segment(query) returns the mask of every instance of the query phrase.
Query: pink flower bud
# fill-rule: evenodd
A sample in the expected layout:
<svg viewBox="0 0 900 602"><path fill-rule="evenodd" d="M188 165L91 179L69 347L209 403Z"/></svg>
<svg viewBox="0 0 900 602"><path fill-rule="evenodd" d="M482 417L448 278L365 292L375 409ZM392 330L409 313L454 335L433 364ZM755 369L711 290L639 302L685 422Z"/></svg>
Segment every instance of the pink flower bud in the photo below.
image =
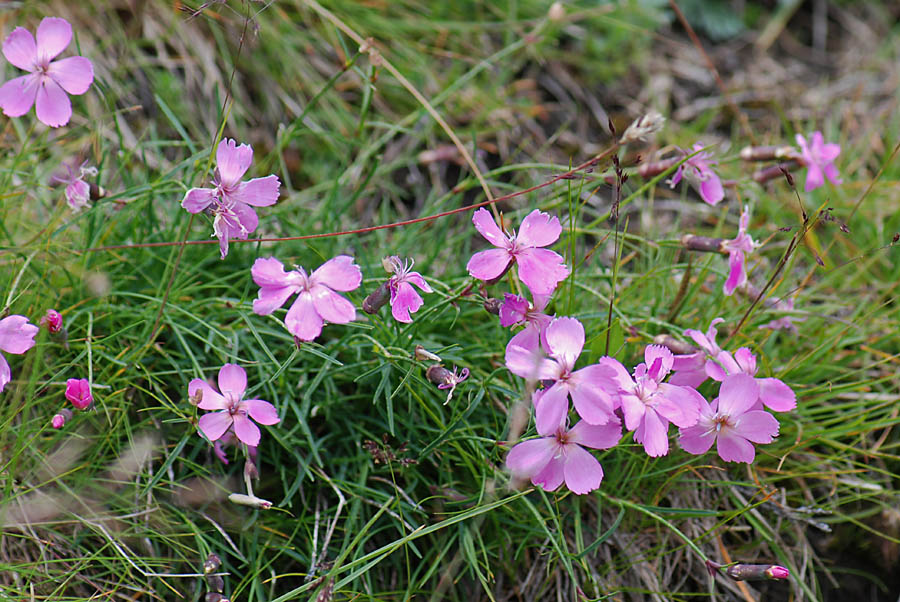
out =
<svg viewBox="0 0 900 602"><path fill-rule="evenodd" d="M48 309L45 316L40 320L40 324L46 327L50 333L58 333L63 327L62 317L60 313L53 309Z"/></svg>
<svg viewBox="0 0 900 602"><path fill-rule="evenodd" d="M51 425L53 429L58 429L62 428L65 424L72 416L72 411L64 408L54 415L51 421Z"/></svg>
<svg viewBox="0 0 900 602"><path fill-rule="evenodd" d="M772 579L786 579L790 577L790 574L788 569L784 567L776 565L772 565L765 572L766 576Z"/></svg>
<svg viewBox="0 0 900 602"><path fill-rule="evenodd" d="M68 379L65 394L66 399L70 401L77 409L85 410L92 404L93 400L90 384L87 379Z"/></svg>
<svg viewBox="0 0 900 602"><path fill-rule="evenodd" d="M769 579L776 580L785 579L790 576L789 570L784 567L776 565L756 564L735 564L727 568L725 572L730 577L738 581L743 581L764 580Z"/></svg>

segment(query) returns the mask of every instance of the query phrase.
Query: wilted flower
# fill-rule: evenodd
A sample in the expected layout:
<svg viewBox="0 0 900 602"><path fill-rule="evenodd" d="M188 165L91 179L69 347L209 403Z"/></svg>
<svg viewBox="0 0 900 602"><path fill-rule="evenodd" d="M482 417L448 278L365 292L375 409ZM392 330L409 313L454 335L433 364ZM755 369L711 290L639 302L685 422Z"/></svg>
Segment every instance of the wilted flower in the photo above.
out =
<svg viewBox="0 0 900 602"><path fill-rule="evenodd" d="M287 313L285 320L286 329L301 341L311 341L320 335L324 321L340 324L348 323L356 319L355 305L334 291L348 292L358 288L362 280L361 270L350 256L340 255L329 260L308 276L301 266L286 273L282 263L274 258L257 258L251 270L254 282L260 286L258 297L253 303L253 311L259 315L267 315L283 305L292 294L300 293Z"/></svg>
<svg viewBox="0 0 900 602"><path fill-rule="evenodd" d="M558 219L536 209L524 218L518 233L506 234L498 226L488 211L482 207L473 214L473 222L477 230L496 248L478 252L471 257L467 265L467 270L470 275L480 280L491 281L501 277L513 263L518 264L519 276L521 280L535 295L549 295L556 288L557 284L568 276L569 271L562 257L555 252L542 248L555 242L560 237L561 227Z"/></svg>
<svg viewBox="0 0 900 602"><path fill-rule="evenodd" d="M255 446L259 444L261 434L259 429L253 421L266 425L277 424L280 420L274 406L267 401L255 399L248 400L242 399L247 387L246 371L236 364L227 363L221 368L218 374L219 392L214 389L202 379L194 379L189 382L188 395L193 396L198 389L202 391L202 399L198 407L205 410L221 410L205 414L199 418L199 428L210 441L215 441L223 436L232 427L238 439L250 446Z"/></svg>
<svg viewBox="0 0 900 602"><path fill-rule="evenodd" d="M35 345L34 337L40 329L36 326L29 323L26 317L19 315L12 315L0 320L0 350L14 354L22 354ZM11 379L11 370L4 356L0 353L0 390L2 392Z"/></svg>
<svg viewBox="0 0 900 602"><path fill-rule="evenodd" d="M217 167L212 188L192 188L186 194L181 204L188 212L196 214L208 209L214 216L214 235L219 238L222 259L228 254L229 237L245 239L257 228L258 218L251 206L262 207L273 205L277 201L279 194L280 182L277 176L272 175L243 182L241 179L249 167L253 156L253 149L247 144L237 145L233 139L223 139L217 147L216 159Z"/></svg>
<svg viewBox="0 0 900 602"><path fill-rule="evenodd" d="M85 410L92 404L93 400L90 382L86 379L76 379L72 378L67 380L65 395L66 399L72 403L78 410Z"/></svg>
<svg viewBox="0 0 900 602"><path fill-rule="evenodd" d="M677 169L669 181L670 188L676 186L683 177L697 190L702 200L713 206L720 202L724 197L724 190L719 176L713 171L712 166L716 162L709 160L709 153L701 152L705 147L698 143L693 146L694 155L686 159ZM685 157L692 153L683 152Z"/></svg>
<svg viewBox="0 0 900 602"><path fill-rule="evenodd" d="M822 186L826 176L833 184L838 185L842 183L837 169L833 162L841 152L841 146L835 143L825 143L821 131L814 131L811 136L809 142L800 134L796 134L795 138L801 149L803 160L807 168L807 176L805 184L805 191L810 191Z"/></svg>
<svg viewBox="0 0 900 602"><path fill-rule="evenodd" d="M450 401L457 385L467 379L469 375L469 368L463 368L461 372L457 373L457 369L455 366L452 372L438 364L432 364L426 371L426 378L433 383L437 385L438 389L445 390L449 390L444 406Z"/></svg>
<svg viewBox="0 0 900 602"><path fill-rule="evenodd" d="M403 263L398 256L392 256L386 259L386 266L390 266L393 273L389 280L391 312L394 318L401 322L408 323L413 322L409 314L416 312L423 304L423 300L413 287L413 284L428 294L433 292L420 273L412 271L414 261L410 259Z"/></svg>
<svg viewBox="0 0 900 602"><path fill-rule="evenodd" d="M746 233L749 225L749 210L746 206L741 214L739 225L739 232L735 239L724 241L720 244L722 251L728 252L730 269L729 275L723 286L723 291L726 296L732 295L736 289L747 282L747 275L745 267L746 254L761 246Z"/></svg>
<svg viewBox="0 0 900 602"><path fill-rule="evenodd" d="M614 418L604 425L592 425L580 420L571 430L566 428L564 422L548 430L537 429L542 437L521 442L512 448L506 458L506 466L516 476L527 478L547 491L556 490L564 481L570 491L576 494L585 494L598 488L604 475L600 462L584 448L607 449L616 445L621 437L621 426L618 419Z"/></svg>
<svg viewBox="0 0 900 602"><path fill-rule="evenodd" d="M56 61L52 60L68 46L72 37L72 27L65 19L48 17L42 20L37 29L37 40L24 28L17 26L2 44L3 54L12 65L31 73L8 81L0 87L0 107L8 117L21 117L35 105L37 118L49 127L58 127L68 123L72 114L71 102L66 94L83 95L90 87L94 76L91 61L78 55Z"/></svg>
<svg viewBox="0 0 900 602"><path fill-rule="evenodd" d="M755 456L754 444L770 443L778 433L779 427L778 421L769 413L756 408L760 392L756 381L745 374L732 374L723 380L720 389L719 397L710 404L704 402L701 406L700 416L697 425L680 429L680 445L687 452L700 455L707 452L715 441L717 445L717 453L724 461L751 463Z"/></svg>

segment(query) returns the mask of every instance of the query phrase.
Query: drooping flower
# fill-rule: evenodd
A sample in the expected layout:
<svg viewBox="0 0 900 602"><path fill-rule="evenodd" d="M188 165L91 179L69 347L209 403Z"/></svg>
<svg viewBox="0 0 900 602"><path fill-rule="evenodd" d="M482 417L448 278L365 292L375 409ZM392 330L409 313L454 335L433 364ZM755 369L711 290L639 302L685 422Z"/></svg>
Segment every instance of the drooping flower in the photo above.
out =
<svg viewBox="0 0 900 602"><path fill-rule="evenodd" d="M328 260L308 276L301 266L286 273L282 263L274 258L257 258L251 270L253 280L260 288L257 299L253 303L253 311L259 315L268 315L283 305L292 294L300 293L284 318L287 330L301 341L311 341L320 335L325 320L337 324L349 323L356 318L355 305L334 291L348 292L358 288L362 280L361 270L350 256L341 255Z"/></svg>
<svg viewBox="0 0 900 602"><path fill-rule="evenodd" d="M698 455L707 452L712 446L713 442L717 442L717 454L726 461L751 463L755 456L754 444L770 443L778 433L779 423L771 414L756 408L760 392L756 380L745 374L734 374L726 377L722 382L718 398L710 404L704 402L701 407L699 420L695 426L680 429L680 445L687 452Z"/></svg>
<svg viewBox="0 0 900 602"><path fill-rule="evenodd" d="M614 419L614 398L606 391L613 386L613 373L606 367L596 364L575 370L575 364L584 346L584 327L576 318L562 317L554 320L546 329L545 336L549 358L536 358L534 350L515 346L507 348L506 365L511 372L524 378L553 381L543 394L535 408L535 420L539 432L550 433L564 421L569 409L568 400L571 395L577 413L589 424L603 425Z"/></svg>
<svg viewBox="0 0 900 602"><path fill-rule="evenodd" d="M621 424L614 418L604 425L592 425L582 420L569 430L563 422L548 431L537 430L542 437L521 442L512 448L506 458L506 466L516 476L530 479L533 484L540 486L547 491L555 491L564 481L570 491L576 494L586 494L600 486L604 473L598 460L584 448L607 449L616 445L621 437Z"/></svg>
<svg viewBox="0 0 900 602"><path fill-rule="evenodd" d="M65 197L68 205L74 211L78 211L88 206L91 196L91 190L90 185L83 179L87 176L96 176L98 172L97 167L87 167L87 161L85 161L74 170L71 163L64 164L67 175L54 175L51 180L66 184L65 193Z"/></svg>
<svg viewBox="0 0 900 602"><path fill-rule="evenodd" d="M647 454L653 457L666 455L669 449L668 436L669 421L682 428L696 424L704 399L696 390L690 387L661 382L671 370L674 359L670 349L657 345L648 345L645 349L645 361L635 368L633 378L620 362L612 358L602 358L599 363L613 370L617 393L624 416L626 429L634 432L634 440L643 445Z"/></svg>
<svg viewBox="0 0 900 602"><path fill-rule="evenodd" d="M258 218L251 206L262 207L273 205L279 197L280 181L276 175L271 175L261 178L255 178L245 182L241 180L252 162L253 149L247 144L238 145L233 139L223 139L217 147L216 160L217 166L212 188L192 188L186 194L181 204L189 212L195 214L206 210L214 216L214 236L219 238L222 259L228 254L229 238L246 239L258 226Z"/></svg>
<svg viewBox="0 0 900 602"><path fill-rule="evenodd" d="M723 291L726 296L732 295L737 288L744 285L747 281L747 275L745 265L746 258L745 253L750 253L761 245L755 241L747 233L749 222L749 208L745 206L740 218L738 235L734 239L723 241L721 247L723 251L728 252L730 269L729 275L723 286Z"/></svg>
<svg viewBox="0 0 900 602"><path fill-rule="evenodd" d="M72 378L67 380L65 395L66 399L72 403L78 410L85 410L92 404L93 399L90 382L86 379L76 379Z"/></svg>
<svg viewBox="0 0 900 602"><path fill-rule="evenodd" d="M796 395L792 389L780 379L774 378L755 378L758 370L756 359L755 355L746 347L741 347L733 355L726 351L722 351L713 358L707 361L706 370L708 375L716 381L723 382L729 375L742 374L754 377L759 390L759 402L766 407L777 412L784 412L796 408Z"/></svg>
<svg viewBox="0 0 900 602"><path fill-rule="evenodd" d="M58 333L63 327L62 315L57 311L53 309L48 309L45 316L39 321L40 325L45 326L50 333Z"/></svg>
<svg viewBox="0 0 900 602"><path fill-rule="evenodd" d="M548 347L544 335L547 327L553 321L553 317L543 313L551 297L547 295L534 295L534 303L530 304L525 298L520 296L504 293L504 299L500 308L499 314L501 326L508 327L518 324L524 324L525 328L513 336L507 345L507 349L513 346L519 346L535 350L541 345Z"/></svg>
<svg viewBox="0 0 900 602"><path fill-rule="evenodd" d="M63 18L46 17L42 20L37 29L37 40L24 28L16 27L2 44L3 54L11 64L30 73L8 81L0 87L0 107L8 117L18 117L27 113L34 104L38 120L51 127L67 125L72 115L72 106L67 94L82 95L89 89L94 77L92 64L86 57L74 56L56 61L52 60L68 46L72 37L72 26Z"/></svg>
<svg viewBox="0 0 900 602"><path fill-rule="evenodd" d="M702 200L713 206L719 203L724 197L724 190L719 176L713 171L712 166L716 162L709 159L709 154L701 151L705 148L703 144L697 143L693 147L693 155L686 159L677 169L668 182L671 188L677 185L683 177L697 190ZM684 156L692 154L684 152Z"/></svg>
<svg viewBox="0 0 900 602"><path fill-rule="evenodd" d="M10 315L0 320L0 350L14 354L22 354L35 345L34 337L39 331L38 327L29 323L26 317L19 315ZM11 379L11 370L4 356L0 353L0 392L2 392Z"/></svg>
<svg viewBox="0 0 900 602"><path fill-rule="evenodd" d="M506 234L498 226L488 211L482 207L473 214L473 222L477 230L496 248L478 252L471 257L467 265L467 272L476 279L491 281L501 277L513 263L518 264L519 278L535 295L549 295L556 288L557 284L568 276L569 271L562 257L554 252L543 248L553 243L559 238L562 228L558 219L536 209L524 218L518 233Z"/></svg>
<svg viewBox="0 0 900 602"><path fill-rule="evenodd" d="M804 190L808 192L822 186L826 176L833 184L838 185L842 183L834 161L841 152L841 146L835 143L825 143L821 131L815 131L811 135L809 142L800 134L796 134L795 138L802 152L803 162L807 168L807 176Z"/></svg>
<svg viewBox="0 0 900 602"><path fill-rule="evenodd" d="M197 407L206 410L220 410L205 414L200 417L198 426L210 441L216 441L232 428L238 439L250 446L255 446L259 444L261 434L259 429L253 421L265 425L277 424L280 420L275 407L267 401L255 399L245 400L243 396L247 387L247 379L245 370L236 364L227 363L218 371L218 392L205 381L198 378L190 381L188 391L190 397L201 391L201 400Z"/></svg>
<svg viewBox="0 0 900 602"><path fill-rule="evenodd" d="M407 323L413 322L410 313L415 313L423 304L422 298L415 290L414 285L426 293L432 293L433 291L421 275L417 272L411 271L414 264L412 258L403 263L398 256L391 256L385 261L385 266L391 268L392 274L389 281L391 312L396 321Z"/></svg>

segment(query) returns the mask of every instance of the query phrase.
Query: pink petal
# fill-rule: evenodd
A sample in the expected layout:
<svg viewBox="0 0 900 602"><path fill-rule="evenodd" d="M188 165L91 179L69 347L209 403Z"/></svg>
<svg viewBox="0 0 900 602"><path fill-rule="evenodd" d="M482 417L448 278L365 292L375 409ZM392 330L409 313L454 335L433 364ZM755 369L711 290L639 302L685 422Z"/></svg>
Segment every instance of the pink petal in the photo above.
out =
<svg viewBox="0 0 900 602"><path fill-rule="evenodd" d="M218 383L219 389L223 396L230 392L233 398L240 400L247 387L247 378L245 370L241 367L232 363L227 363L218 371Z"/></svg>
<svg viewBox="0 0 900 602"><path fill-rule="evenodd" d="M702 422L695 426L684 428L680 430L679 444L685 451L691 454L698 455L706 453L711 447L716 438L716 429Z"/></svg>
<svg viewBox="0 0 900 602"><path fill-rule="evenodd" d="M195 214L204 210L215 200L214 189L206 188L192 188L186 194L180 205L189 212Z"/></svg>
<svg viewBox="0 0 900 602"><path fill-rule="evenodd" d="M194 396L198 390L202 392L202 398L198 405L199 409L210 410L221 410L226 408L226 401L220 393L216 391L203 379L195 378L190 381L188 389L189 396Z"/></svg>
<svg viewBox="0 0 900 602"><path fill-rule="evenodd" d="M36 45L38 60L41 62L48 61L56 56L66 48L70 42L72 37L72 29L70 24L66 20L61 18L47 17L42 20L38 27L36 35L37 40Z"/></svg>
<svg viewBox="0 0 900 602"><path fill-rule="evenodd" d="M273 425L279 423L280 419L274 405L264 400L246 400L242 403L247 407L250 417L258 423L266 425Z"/></svg>
<svg viewBox="0 0 900 602"><path fill-rule="evenodd" d="M261 287L273 287L296 286L297 275L292 272L286 272L281 261L273 257L256 259L251 269L251 274L254 282Z"/></svg>
<svg viewBox="0 0 900 602"><path fill-rule="evenodd" d="M718 454L723 460L727 461L751 463L755 456L755 450L752 444L746 439L726 429L719 432L717 439L717 450Z"/></svg>
<svg viewBox="0 0 900 602"><path fill-rule="evenodd" d="M824 184L824 177L822 169L818 164L812 163L807 163L807 176L804 190L808 192L820 187Z"/></svg>
<svg viewBox="0 0 900 602"><path fill-rule="evenodd" d="M392 289L391 294L391 311L394 318L401 322L408 323L412 322L410 315L411 312L415 312L423 305L423 301L421 297L409 283L405 282L401 282L397 285L396 290Z"/></svg>
<svg viewBox="0 0 900 602"><path fill-rule="evenodd" d="M511 347L521 347L531 352L537 353L540 358L540 346L541 342L539 330L529 324L522 330L511 338L507 345L506 349L508 354Z"/></svg>
<svg viewBox="0 0 900 602"><path fill-rule="evenodd" d="M78 95L84 94L93 82L94 74L91 61L81 56L73 56L51 63L48 68L48 75L69 94Z"/></svg>
<svg viewBox="0 0 900 602"><path fill-rule="evenodd" d="M40 80L40 76L34 75L27 75L15 78L3 84L0 88L0 106L3 110L4 114L10 117L18 117L27 113L34 104Z"/></svg>
<svg viewBox="0 0 900 602"><path fill-rule="evenodd" d="M600 485L604 475L602 468L598 460L587 451L577 445L567 445L564 469L565 483L569 490L576 494L586 494L598 488Z"/></svg>
<svg viewBox="0 0 900 602"><path fill-rule="evenodd" d="M514 446L509 452L506 459L506 466L515 476L531 478L545 468L557 452L558 445L553 437L542 437L521 442Z"/></svg>
<svg viewBox="0 0 900 602"><path fill-rule="evenodd" d="M621 408L624 416L626 429L631 430L635 430L640 427L646 413L648 412L647 407L637 396L629 394L620 394Z"/></svg>
<svg viewBox="0 0 900 602"><path fill-rule="evenodd" d="M229 429L233 422L232 416L226 411L203 414L199 419L198 426L207 438L211 441L215 441L220 438Z"/></svg>
<svg viewBox="0 0 900 602"><path fill-rule="evenodd" d="M559 239L562 228L558 218L535 209L529 215L525 217L520 226L516 240L520 246L543 247L550 245Z"/></svg>
<svg viewBox="0 0 900 602"><path fill-rule="evenodd" d="M663 397L656 407L656 411L665 418L679 427L690 427L697 423L702 406L706 403L702 395L692 388L662 383L659 387L658 397Z"/></svg>
<svg viewBox="0 0 900 602"><path fill-rule="evenodd" d="M588 378L592 372L601 367L594 365L582 369L574 373L569 381L571 395L575 409L581 418L587 423L594 425L605 425L614 417L613 410L613 398L605 389L613 388L609 384L604 387Z"/></svg>
<svg viewBox="0 0 900 602"><path fill-rule="evenodd" d="M553 292L559 282L568 277L569 271L561 256L550 250L538 248L529 248L516 253L516 258L519 268L519 277L532 293L538 295L547 295Z"/></svg>
<svg viewBox="0 0 900 602"><path fill-rule="evenodd" d="M248 238L248 234L254 232L258 225L258 217L254 209L248 205L240 202L235 202L232 209L242 229L235 230L232 235L235 238L244 239Z"/></svg>
<svg viewBox="0 0 900 602"><path fill-rule="evenodd" d="M822 160L830 163L840 155L841 149L840 145L833 143L829 143L824 145L821 151L820 156Z"/></svg>
<svg viewBox="0 0 900 602"><path fill-rule="evenodd" d="M35 344L34 339L39 330L39 327L29 323L25 316L17 315L10 315L0 320L0 349L8 353L21 354L32 348Z"/></svg>
<svg viewBox="0 0 900 602"><path fill-rule="evenodd" d="M345 292L357 289L361 285L362 277L360 268L353 263L354 259L346 255L341 255L330 259L313 272L310 278L311 282L325 285L332 290Z"/></svg>
<svg viewBox="0 0 900 602"><path fill-rule="evenodd" d="M757 369L755 355L746 347L741 347L732 355L740 369L740 371L751 376L755 376Z"/></svg>
<svg viewBox="0 0 900 602"><path fill-rule="evenodd" d="M271 175L263 178L256 178L240 184L237 191L232 195L235 199L246 204L259 207L270 206L277 202L279 195L280 181L276 175Z"/></svg>
<svg viewBox="0 0 900 602"><path fill-rule="evenodd" d="M233 417L235 435L243 442L250 446L255 447L259 445L261 434L260 429L245 415L241 413L236 413Z"/></svg>
<svg viewBox="0 0 900 602"><path fill-rule="evenodd" d="M651 377L658 382L662 380L671 370L674 363L674 356L669 348L659 345L646 345L644 352L644 356L646 365L652 367L658 358L661 364L661 368L658 373L657 377Z"/></svg>
<svg viewBox="0 0 900 602"><path fill-rule="evenodd" d="M422 276L416 272L411 272L404 277L406 281L417 286L424 292L428 293L432 293L433 291Z"/></svg>
<svg viewBox="0 0 900 602"><path fill-rule="evenodd" d="M685 163L679 166L667 182L670 188L674 188L678 184L679 184L683 176L684 168Z"/></svg>
<svg viewBox="0 0 900 602"><path fill-rule="evenodd" d="M733 374L728 376L723 380L719 393L719 399L718 410L720 414L736 417L750 410L759 398L759 388L754 378L745 374Z"/></svg>
<svg viewBox="0 0 900 602"><path fill-rule="evenodd" d="M726 296L731 296L738 287L746 283L747 279L744 264L744 253L739 250L732 250L729 254L729 259L730 271L727 279L723 286L723 291Z"/></svg>
<svg viewBox="0 0 900 602"><path fill-rule="evenodd" d="M666 455L669 449L667 430L668 432L668 425L657 414L653 409L648 408L644 415L643 421L634 434L634 440L643 444L646 453L652 457L658 457Z"/></svg>
<svg viewBox="0 0 900 602"><path fill-rule="evenodd" d="M724 197L724 190L720 178L711 171L708 171L706 179L701 182L699 192L702 200L713 206L719 203Z"/></svg>
<svg viewBox="0 0 900 602"><path fill-rule="evenodd" d="M67 186L65 190L65 195L67 203L73 210L78 210L87 206L90 198L90 186L83 180L78 179Z"/></svg>
<svg viewBox="0 0 900 602"><path fill-rule="evenodd" d="M507 238L496 223L488 210L480 207L473 215L472 221L477 231L492 244L496 247L505 248L509 246L509 242Z"/></svg>
<svg viewBox="0 0 900 602"><path fill-rule="evenodd" d="M545 391L535 409L535 422L538 433L544 436L552 435L564 424L568 410L568 389L561 383L557 383Z"/></svg>
<svg viewBox="0 0 900 602"><path fill-rule="evenodd" d="M579 421L569 432L568 440L573 443L596 449L608 449L617 445L622 436L622 428L617 419L604 425L593 425L589 424L585 421Z"/></svg>
<svg viewBox="0 0 900 602"><path fill-rule="evenodd" d="M37 55L36 44L34 38L30 32L22 27L16 27L9 35L3 43L2 48L3 53L8 62L20 69L28 71L34 71L36 67Z"/></svg>
<svg viewBox="0 0 900 602"><path fill-rule="evenodd" d="M547 378L554 379L558 371L558 365L553 361L542 356L539 348L529 348L516 345L507 345L505 359L506 366L513 374L529 380L539 380Z"/></svg>
<svg viewBox="0 0 900 602"><path fill-rule="evenodd" d="M803 155L805 156L809 154L809 149L807 143L805 139L801 134L797 133L795 136L795 140L800 147Z"/></svg>
<svg viewBox="0 0 900 602"><path fill-rule="evenodd" d="M326 286L320 285L314 285L310 291L316 312L325 320L332 323L339 324L348 323L356 319L356 313L355 306L349 301Z"/></svg>
<svg viewBox="0 0 900 602"><path fill-rule="evenodd" d="M253 301L253 311L258 315L266 315L270 314L283 305L291 295L299 290L297 286L291 285L282 287L261 287L258 293L258 298Z"/></svg>
<svg viewBox="0 0 900 602"><path fill-rule="evenodd" d="M322 319L317 312L313 303L312 296L309 292L302 292L295 301L289 310L285 318L285 324L289 332L298 338L303 341L312 341L321 334L323 323Z"/></svg>
<svg viewBox="0 0 900 602"><path fill-rule="evenodd" d="M490 249L489 250L481 251L473 255L468 262L466 269L471 276L480 280L489 281L494 279L502 275L509 265L512 258L506 249Z"/></svg>
<svg viewBox="0 0 900 602"><path fill-rule="evenodd" d="M839 177L839 173L837 169L833 164L829 163L824 166L824 173L827 178L831 182L836 185L842 184L843 180Z"/></svg>
<svg viewBox="0 0 900 602"><path fill-rule="evenodd" d="M228 187L232 187L236 186L251 164L253 155L253 150L249 145L245 144L238 145L233 139L224 139L218 144L216 157L217 167L220 177L221 183Z"/></svg>
<svg viewBox="0 0 900 602"><path fill-rule="evenodd" d="M45 77L37 91L35 100L36 116L44 124L51 127L59 127L67 124L71 118L72 110L68 96L59 84Z"/></svg>
<svg viewBox="0 0 900 602"><path fill-rule="evenodd" d="M760 391L759 398L765 406L774 411L781 412L789 411L796 408L796 395L792 389L781 380L774 378L762 378L755 379Z"/></svg>
<svg viewBox="0 0 900 602"><path fill-rule="evenodd" d="M540 486L546 491L554 491L561 485L565 477L565 469L563 460L560 458L553 458L548 463L539 473L532 477L531 481L535 485Z"/></svg>
<svg viewBox="0 0 900 602"><path fill-rule="evenodd" d="M585 339L584 327L576 318L562 317L554 320L547 328L544 334L551 355L561 360L569 369L573 367L583 348Z"/></svg>
<svg viewBox="0 0 900 602"><path fill-rule="evenodd" d="M2 392L11 379L11 371L8 363L1 353L0 356L0 392Z"/></svg>
<svg viewBox="0 0 900 602"><path fill-rule="evenodd" d="M767 412L760 410L753 410L745 413L738 418L735 425L732 430L735 434L755 443L763 444L772 442L774 437L777 436L779 429L779 424L776 418Z"/></svg>
<svg viewBox="0 0 900 602"><path fill-rule="evenodd" d="M597 364L606 368L608 374L616 384L620 391L631 391L635 384L631 376L627 370L619 361L606 355L598 360Z"/></svg>

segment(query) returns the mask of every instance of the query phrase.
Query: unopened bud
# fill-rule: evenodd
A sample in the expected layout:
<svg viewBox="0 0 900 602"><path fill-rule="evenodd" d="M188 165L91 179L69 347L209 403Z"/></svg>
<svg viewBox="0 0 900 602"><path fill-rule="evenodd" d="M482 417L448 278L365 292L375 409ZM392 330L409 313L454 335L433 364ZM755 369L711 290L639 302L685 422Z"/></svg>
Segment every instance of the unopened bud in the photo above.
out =
<svg viewBox="0 0 900 602"><path fill-rule="evenodd" d="M56 413L53 417L51 421L51 426L55 429L59 429L63 427L68 420L72 418L72 411L66 408L62 408L58 413Z"/></svg>
<svg viewBox="0 0 900 602"><path fill-rule="evenodd" d="M632 122L625 131L620 141L621 144L627 144L634 141L644 141L652 134L662 129L665 122L665 117L657 111L651 111Z"/></svg>
<svg viewBox="0 0 900 602"><path fill-rule="evenodd" d="M448 384L452 381L453 373L449 370L438 364L433 364L426 369L426 378L432 383L439 386Z"/></svg>
<svg viewBox="0 0 900 602"><path fill-rule="evenodd" d="M221 565L221 559L217 554L211 553L207 558L203 566L203 570L204 574L209 574L214 572L218 570Z"/></svg>
<svg viewBox="0 0 900 602"><path fill-rule="evenodd" d="M761 161L791 159L798 159L802 157L798 150L790 146L746 146L740 152L740 158L745 161Z"/></svg>
<svg viewBox="0 0 900 602"><path fill-rule="evenodd" d="M233 493L228 496L228 499L232 502L238 504L252 507L265 510L271 508L273 504L272 502L253 496L237 493Z"/></svg>
<svg viewBox="0 0 900 602"><path fill-rule="evenodd" d="M687 343L674 338L668 334L662 334L654 336L653 343L659 345L664 346L677 355L688 355L699 351L699 349Z"/></svg>
<svg viewBox="0 0 900 602"><path fill-rule="evenodd" d="M205 597L205 602L227 602L225 598L221 593L217 592L208 592Z"/></svg>
<svg viewBox="0 0 900 602"><path fill-rule="evenodd" d="M40 320L40 324L46 327L49 333L59 333L63 326L62 316L59 312L53 309L48 309L45 316Z"/></svg>
<svg viewBox="0 0 900 602"><path fill-rule="evenodd" d="M430 352L420 345L416 345L414 352L414 356L416 360L421 362L428 361L434 361L438 362L442 361L440 357L434 353Z"/></svg>
<svg viewBox="0 0 900 602"><path fill-rule="evenodd" d="M499 316L501 307L504 301L496 298L488 298L484 301L483 306L488 313Z"/></svg>
<svg viewBox="0 0 900 602"><path fill-rule="evenodd" d="M390 280L388 280L383 283L374 291L366 297L362 304L362 310L369 314L376 314L390 299Z"/></svg>
<svg viewBox="0 0 900 602"><path fill-rule="evenodd" d="M722 245L725 239L707 237L690 234L686 234L681 239L682 245L689 250L704 252L724 252Z"/></svg>
<svg viewBox="0 0 900 602"><path fill-rule="evenodd" d="M778 565L756 564L736 564L726 568L726 574L733 579L740 581L765 580L779 580L789 578L790 574L788 569Z"/></svg>
<svg viewBox="0 0 900 602"><path fill-rule="evenodd" d="M77 409L84 410L88 408L93 401L90 384L87 379L68 379L66 387L65 396Z"/></svg>
<svg viewBox="0 0 900 602"><path fill-rule="evenodd" d="M801 167L800 163L796 161L789 161L784 163L780 163L776 165L767 167L757 171L752 174L752 179L758 183L763 184L769 181L782 177L784 172L798 169Z"/></svg>

